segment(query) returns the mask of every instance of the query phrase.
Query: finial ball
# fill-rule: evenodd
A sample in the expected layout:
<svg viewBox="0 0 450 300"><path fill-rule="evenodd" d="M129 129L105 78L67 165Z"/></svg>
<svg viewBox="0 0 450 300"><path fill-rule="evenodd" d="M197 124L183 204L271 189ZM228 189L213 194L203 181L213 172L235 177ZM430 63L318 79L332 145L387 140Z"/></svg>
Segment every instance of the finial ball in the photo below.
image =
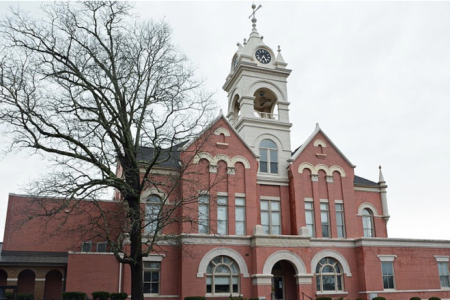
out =
<svg viewBox="0 0 450 300"><path fill-rule="evenodd" d="M252 4L252 9L255 9L256 7L256 5L254 4Z"/></svg>

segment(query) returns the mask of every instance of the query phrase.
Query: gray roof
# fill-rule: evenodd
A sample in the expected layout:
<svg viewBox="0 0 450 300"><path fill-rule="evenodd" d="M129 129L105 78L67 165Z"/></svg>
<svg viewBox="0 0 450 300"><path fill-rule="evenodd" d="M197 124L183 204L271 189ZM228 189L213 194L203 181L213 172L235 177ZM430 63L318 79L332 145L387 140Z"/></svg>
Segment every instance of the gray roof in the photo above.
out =
<svg viewBox="0 0 450 300"><path fill-rule="evenodd" d="M356 175L354 177L354 185L374 186L379 186L378 183L374 182L364 178L360 177Z"/></svg>
<svg viewBox="0 0 450 300"><path fill-rule="evenodd" d="M156 165L160 167L175 168L180 168L179 162L180 160L180 149L187 141L181 143L173 146L173 147L165 149L161 149L159 155L157 159ZM141 147L138 149L137 160L140 162L148 163L152 161L157 153L156 149L151 147Z"/></svg>
<svg viewBox="0 0 450 300"><path fill-rule="evenodd" d="M67 264L68 256L68 252L43 252L21 251L8 251L4 250L0 252L0 265L49 265L47 264L56 265L63 265Z"/></svg>

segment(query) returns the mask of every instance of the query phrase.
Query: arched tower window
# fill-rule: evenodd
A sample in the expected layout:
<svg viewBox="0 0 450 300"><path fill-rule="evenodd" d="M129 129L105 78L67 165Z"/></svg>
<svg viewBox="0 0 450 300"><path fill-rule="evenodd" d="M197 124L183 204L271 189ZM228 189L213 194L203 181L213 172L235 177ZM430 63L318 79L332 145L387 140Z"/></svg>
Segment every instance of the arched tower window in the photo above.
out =
<svg viewBox="0 0 450 300"><path fill-rule="evenodd" d="M160 213L161 208L162 204L161 198L159 196L152 194L147 198L146 203L145 224L145 233L147 234L154 233L157 229L159 221Z"/></svg>
<svg viewBox="0 0 450 300"><path fill-rule="evenodd" d="M254 92L255 101L254 102L254 111L259 117L269 119L273 119L277 120L279 118L276 114L277 100L275 94L267 88L261 88Z"/></svg>
<svg viewBox="0 0 450 300"><path fill-rule="evenodd" d="M365 208L362 213L363 229L364 233L364 237L373 237L375 236L374 232L373 219L373 214L369 209Z"/></svg>
<svg viewBox="0 0 450 300"><path fill-rule="evenodd" d="M278 150L277 146L273 141L268 139L265 139L261 141L259 149L260 155L260 167L259 171L263 173L267 173L278 174Z"/></svg>
<svg viewBox="0 0 450 300"><path fill-rule="evenodd" d="M329 291L343 291L343 275L342 268L337 260L333 258L329 257L324 257L326 258L321 259L317 265L315 274L316 276L317 291L322 291L320 292Z"/></svg>
<svg viewBox="0 0 450 300"><path fill-rule="evenodd" d="M207 267L206 274L206 292L210 294L222 294L239 293L239 269L237 264L234 260L227 256L218 256L211 260L211 261Z"/></svg>

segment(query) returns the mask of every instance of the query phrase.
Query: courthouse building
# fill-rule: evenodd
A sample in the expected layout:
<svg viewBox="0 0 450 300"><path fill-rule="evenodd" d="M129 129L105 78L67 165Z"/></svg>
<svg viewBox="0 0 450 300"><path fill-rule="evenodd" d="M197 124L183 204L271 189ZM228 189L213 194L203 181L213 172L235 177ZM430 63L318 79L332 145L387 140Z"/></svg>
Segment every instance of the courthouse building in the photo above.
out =
<svg viewBox="0 0 450 300"><path fill-rule="evenodd" d="M376 296L383 296L390 300L401 300L416 296L426 299L432 296L450 299L449 273L450 241L388 238L387 225L389 220L387 186L380 168L379 178L370 180L355 175L355 166L318 124L302 145L291 145L291 117L296 115L289 110L287 79L291 72L280 52L265 44L254 19L250 36L230 58L230 70L222 87L228 94L228 111L212 122L208 132L197 137L206 141L190 163L201 181L196 192L198 200L179 212L197 221L177 224L162 230L161 236L174 229L181 236L177 245L160 242L159 250L144 259L144 291L147 299L183 299L187 296L205 296L212 299L224 299L231 295L242 295L247 298L295 300L325 296L348 299L370 299ZM84 240L79 236L67 234L44 239L41 225L32 220L19 228L15 225L32 200L30 196L10 194L3 244L0 248L0 285L18 285L19 292L31 292L38 299L59 299L61 291L81 291L89 293L100 290L130 293L130 271L128 266L120 264L101 239ZM176 155L163 165L155 168L155 172L176 172L198 143L192 139L172 150ZM142 196L142 205L155 208L165 196L164 189L148 189ZM100 202L107 209L122 205L119 196L113 201ZM143 162L154 153L148 148L142 149L141 158ZM180 184L178 194L191 193ZM83 223L83 215L69 217ZM91 201L83 201L88 207Z"/></svg>

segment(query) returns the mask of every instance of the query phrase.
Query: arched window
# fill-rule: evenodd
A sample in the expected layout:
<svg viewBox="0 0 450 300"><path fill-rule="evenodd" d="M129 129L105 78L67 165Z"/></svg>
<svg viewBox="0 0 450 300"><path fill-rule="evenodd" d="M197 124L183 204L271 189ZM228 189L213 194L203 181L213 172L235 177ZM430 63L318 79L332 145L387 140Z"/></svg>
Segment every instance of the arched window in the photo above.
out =
<svg viewBox="0 0 450 300"><path fill-rule="evenodd" d="M321 259L317 265L316 270L316 276L317 290L322 292L327 291L343 291L343 275L342 268L336 259L330 257L326 257Z"/></svg>
<svg viewBox="0 0 450 300"><path fill-rule="evenodd" d="M261 141L259 149L260 155L260 172L267 173L278 174L278 150L277 146L273 141L268 139L265 139Z"/></svg>
<svg viewBox="0 0 450 300"><path fill-rule="evenodd" d="M210 294L219 294L223 293L228 295L231 293L239 293L239 269L237 263L232 259L226 256L218 256L212 259L207 268L206 273L206 292Z"/></svg>
<svg viewBox="0 0 450 300"><path fill-rule="evenodd" d="M160 197L156 195L151 195L147 198L146 203L145 225L145 233L147 234L154 233L157 229L159 221L162 202Z"/></svg>
<svg viewBox="0 0 450 300"><path fill-rule="evenodd" d="M373 219L373 214L368 208L364 209L362 213L363 229L364 233L364 237L373 237L375 236L374 232Z"/></svg>

